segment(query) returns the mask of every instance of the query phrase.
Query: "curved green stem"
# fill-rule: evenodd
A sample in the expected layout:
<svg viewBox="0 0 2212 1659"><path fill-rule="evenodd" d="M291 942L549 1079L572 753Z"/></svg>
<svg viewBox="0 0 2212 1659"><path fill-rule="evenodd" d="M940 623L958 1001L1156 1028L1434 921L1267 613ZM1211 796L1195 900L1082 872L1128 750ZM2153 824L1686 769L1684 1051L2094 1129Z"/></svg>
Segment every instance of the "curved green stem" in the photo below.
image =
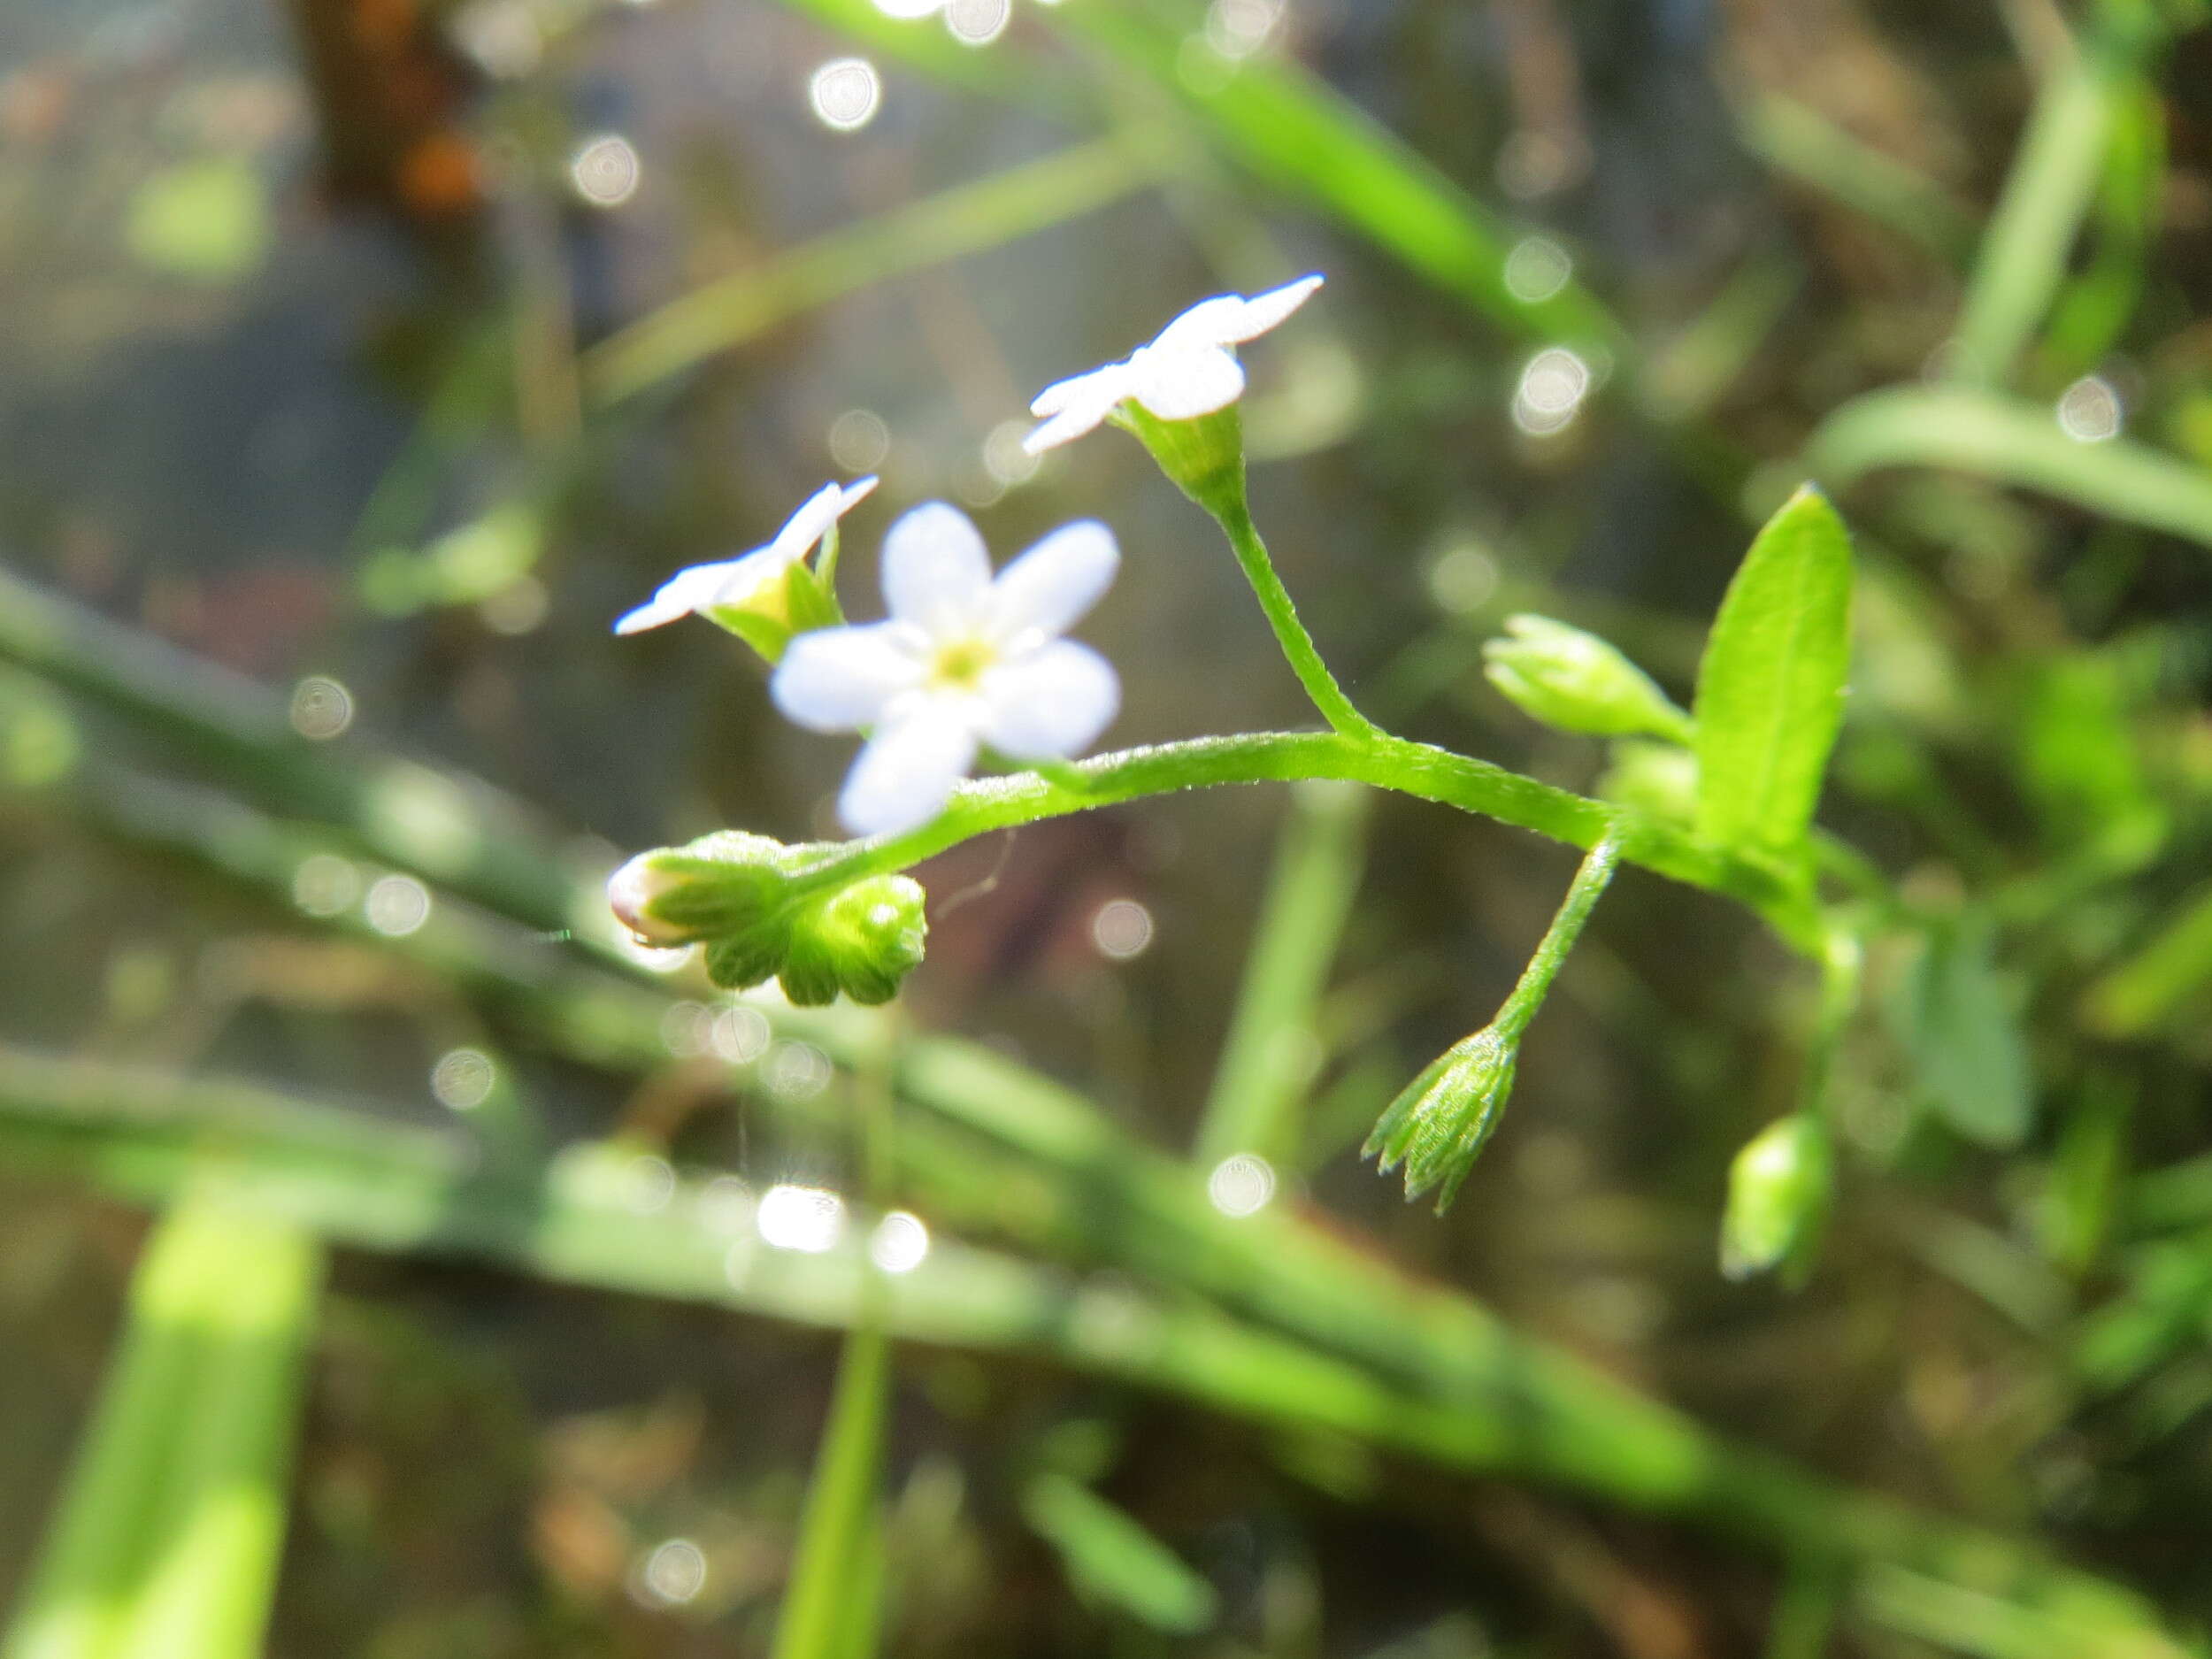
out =
<svg viewBox="0 0 2212 1659"><path fill-rule="evenodd" d="M1609 884L1622 851L1622 837L1617 822L1588 851L1554 919L1492 1025L1507 1041L1517 1041L1541 1004L1600 897Z"/></svg>
<svg viewBox="0 0 2212 1659"><path fill-rule="evenodd" d="M1588 849L1611 832L1619 836L1621 857L1670 878L1737 899L1759 913L1793 946L1809 954L1817 949L1819 921L1806 889L1783 872L1695 841L1670 825L1520 776L1493 764L1370 730L1367 733L1262 733L1205 738L1115 752L1073 764L1080 789L1031 772L979 780L960 786L939 818L911 833L834 846L802 879L803 887L834 888L869 875L901 871L979 834L1129 800L1195 787L1317 778L1348 780L1459 808Z"/></svg>
<svg viewBox="0 0 2212 1659"><path fill-rule="evenodd" d="M1217 518L1245 576L1261 606L1290 665L1317 710L1338 733L1347 737L1378 736L1380 730L1354 706L1332 673L1297 614L1294 603L1280 580L1248 511L1243 506L1240 489L1236 501L1218 512Z"/></svg>

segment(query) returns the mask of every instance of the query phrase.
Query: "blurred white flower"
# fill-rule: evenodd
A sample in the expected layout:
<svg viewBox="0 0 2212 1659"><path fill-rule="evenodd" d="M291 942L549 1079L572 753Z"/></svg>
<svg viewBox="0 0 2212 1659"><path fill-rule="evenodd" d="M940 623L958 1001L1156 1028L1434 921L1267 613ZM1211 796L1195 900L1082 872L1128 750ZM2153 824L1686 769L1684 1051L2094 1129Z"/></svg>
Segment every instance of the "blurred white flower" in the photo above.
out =
<svg viewBox="0 0 2212 1659"><path fill-rule="evenodd" d="M1123 360L1047 387L1032 403L1031 413L1043 421L1023 442L1032 455L1065 443L1099 426L1119 403L1133 400L1161 420L1189 419L1225 408L1241 395L1246 379L1232 348L1274 328L1296 311L1325 280L1315 274L1249 298L1229 294L1203 300L1175 319L1155 340Z"/></svg>
<svg viewBox="0 0 2212 1659"><path fill-rule="evenodd" d="M792 641L771 682L775 703L795 723L823 732L870 731L839 798L840 818L856 834L890 833L918 826L937 814L984 744L1019 762L1066 758L1088 747L1112 719L1118 708L1118 682L1111 664L1089 647L1059 638L1102 595L1116 573L1119 553L1110 530L1096 521L1079 521L1053 532L993 577L987 549L972 521L950 504L932 502L896 520L883 547L882 576L888 620L804 633Z"/></svg>
<svg viewBox="0 0 2212 1659"><path fill-rule="evenodd" d="M878 479L870 475L849 485L826 484L797 509L769 544L734 558L687 568L664 584L649 602L627 612L614 624L617 634L628 634L660 626L711 607L738 605L762 586L782 576L795 564L807 557L838 519L876 488Z"/></svg>

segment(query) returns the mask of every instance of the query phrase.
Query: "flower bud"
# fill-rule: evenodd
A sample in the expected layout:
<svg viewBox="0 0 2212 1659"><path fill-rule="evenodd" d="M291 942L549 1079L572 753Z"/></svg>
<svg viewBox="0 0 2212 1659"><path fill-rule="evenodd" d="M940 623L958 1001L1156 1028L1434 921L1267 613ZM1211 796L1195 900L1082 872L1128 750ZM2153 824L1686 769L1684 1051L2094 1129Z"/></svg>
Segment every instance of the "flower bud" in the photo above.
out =
<svg viewBox="0 0 2212 1659"><path fill-rule="evenodd" d="M688 844L641 854L617 871L607 889L614 912L642 941L661 947L703 942L708 975L718 987L742 989L779 977L790 1001L804 1006L828 1003L842 991L862 1003L887 1002L924 956L924 889L905 876L881 874L833 886L823 879L843 849L819 844L788 846L758 835L723 831Z"/></svg>
<svg viewBox="0 0 2212 1659"><path fill-rule="evenodd" d="M792 919L787 951L779 978L790 1002L803 1006L830 1003L841 988L856 1002L876 1005L891 1000L902 979L923 958L926 931L924 889L904 875L882 875L859 881L801 910Z"/></svg>
<svg viewBox="0 0 2212 1659"><path fill-rule="evenodd" d="M1720 1265L1724 1276L1738 1280L1785 1263L1798 1277L1807 1271L1826 1214L1832 1180L1832 1159L1827 1132L1819 1118L1801 1113L1778 1119L1746 1144L1732 1162L1720 1243Z"/></svg>
<svg viewBox="0 0 2212 1659"><path fill-rule="evenodd" d="M1233 402L1218 410L1187 419L1168 420L1153 414L1133 398L1121 403L1110 419L1139 438L1168 478L1197 504L1217 519L1245 511L1245 457L1239 406Z"/></svg>
<svg viewBox="0 0 2212 1659"><path fill-rule="evenodd" d="M1498 1122L1512 1087L1517 1066L1517 1040L1492 1026L1460 1041L1425 1069L1384 1112L1363 1149L1363 1156L1380 1156L1379 1171L1386 1174L1403 1163L1408 1201L1440 1184L1437 1212L1446 1210Z"/></svg>
<svg viewBox="0 0 2212 1659"><path fill-rule="evenodd" d="M1597 792L1605 800L1639 810L1662 821L1687 826L1694 817L1698 776L1697 759L1692 751L1674 744L1640 739L1622 739L1610 745L1609 764L1599 781Z"/></svg>
<svg viewBox="0 0 2212 1659"><path fill-rule="evenodd" d="M1498 689L1530 717L1563 730L1601 736L1649 734L1687 744L1691 734L1690 717L1674 704L1653 680L1609 642L1589 633L1543 617L1522 614L1506 619L1507 636L1485 644L1486 674Z"/></svg>

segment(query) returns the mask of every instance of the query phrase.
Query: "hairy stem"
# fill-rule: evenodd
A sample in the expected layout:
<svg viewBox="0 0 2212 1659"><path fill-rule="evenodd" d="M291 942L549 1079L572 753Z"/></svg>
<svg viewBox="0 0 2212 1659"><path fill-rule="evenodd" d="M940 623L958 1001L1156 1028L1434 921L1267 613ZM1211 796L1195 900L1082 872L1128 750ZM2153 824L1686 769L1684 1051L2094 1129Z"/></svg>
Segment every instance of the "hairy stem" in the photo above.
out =
<svg viewBox="0 0 2212 1659"><path fill-rule="evenodd" d="M1621 837L1617 826L1610 830L1589 850L1550 925L1493 1024L1502 1035L1517 1040L1537 1011L1597 902L1610 882L1621 855Z"/></svg>
<svg viewBox="0 0 2212 1659"><path fill-rule="evenodd" d="M918 829L892 837L853 842L832 850L806 879L807 885L833 888L868 875L901 871L981 833L1145 796L1219 785L1321 778L1351 780L1480 814L1586 849L1617 833L1620 857L1672 879L1737 899L1760 913L1790 944L1809 953L1817 948L1817 918L1805 890L1777 869L1694 841L1679 829L1529 779L1488 763L1370 730L1364 733L1262 733L1200 739L1119 751L1074 764L1080 790L1032 772L977 780L960 786L940 817Z"/></svg>
<svg viewBox="0 0 2212 1659"><path fill-rule="evenodd" d="M1379 730L1354 706L1323 660L1312 639L1298 616L1294 603L1279 578L1240 492L1237 501L1219 513L1219 521L1244 574L1260 604L1289 664L1317 709L1338 733L1351 738L1379 735Z"/></svg>

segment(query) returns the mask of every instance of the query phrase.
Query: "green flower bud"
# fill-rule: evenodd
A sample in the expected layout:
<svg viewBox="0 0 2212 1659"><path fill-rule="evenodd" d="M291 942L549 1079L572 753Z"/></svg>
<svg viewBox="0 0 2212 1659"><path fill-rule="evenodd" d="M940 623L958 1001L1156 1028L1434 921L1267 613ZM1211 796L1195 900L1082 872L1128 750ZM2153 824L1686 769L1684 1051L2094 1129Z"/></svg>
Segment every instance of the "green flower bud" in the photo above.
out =
<svg viewBox="0 0 2212 1659"><path fill-rule="evenodd" d="M1217 520L1245 511L1245 459L1239 405L1233 402L1215 411L1187 419L1170 420L1156 416L1133 398L1121 403L1110 419L1136 435L1171 481Z"/></svg>
<svg viewBox="0 0 2212 1659"><path fill-rule="evenodd" d="M842 847L819 844L788 846L762 836L724 831L686 845L639 855L618 871L608 885L610 902L618 918L641 941L659 947L703 942L709 977L718 985L741 990L779 977L788 999L800 1005L825 1005L842 992L861 1003L881 1003L895 995L902 979L922 960L926 931L924 889L905 875L873 875L841 886L823 886L819 872L843 855Z"/></svg>
<svg viewBox="0 0 2212 1659"><path fill-rule="evenodd" d="M922 887L905 875L882 875L859 881L801 910L792 918L787 953L779 978L790 1002L803 1006L831 1002L841 988L856 1002L873 1005L891 1000L903 978L923 959L926 929Z"/></svg>
<svg viewBox="0 0 2212 1659"><path fill-rule="evenodd" d="M1807 1272L1826 1215L1832 1183L1832 1157L1826 1128L1817 1118L1798 1113L1770 1125L1740 1150L1730 1170L1728 1199L1721 1232L1720 1266L1726 1278L1738 1280L1785 1264L1795 1279Z"/></svg>
<svg viewBox="0 0 2212 1659"><path fill-rule="evenodd" d="M1408 1201L1440 1184L1436 1211L1445 1211L1498 1122L1514 1082L1518 1037L1506 1035L1494 1025L1460 1041L1425 1069L1386 1110L1363 1148L1363 1156L1380 1156L1379 1171L1386 1174L1403 1163Z"/></svg>
<svg viewBox="0 0 2212 1659"><path fill-rule="evenodd" d="M1676 744L1638 739L1622 739L1610 745L1609 764L1598 783L1598 794L1605 800L1641 811L1663 821L1687 826L1694 817L1698 775L1695 754Z"/></svg>
<svg viewBox="0 0 2212 1659"><path fill-rule="evenodd" d="M1690 717L1674 704L1653 680L1609 642L1589 633L1543 617L1523 614L1506 619L1507 636L1485 644L1486 674L1498 689L1530 717L1563 730L1601 736L1650 734L1686 745L1692 733Z"/></svg>

